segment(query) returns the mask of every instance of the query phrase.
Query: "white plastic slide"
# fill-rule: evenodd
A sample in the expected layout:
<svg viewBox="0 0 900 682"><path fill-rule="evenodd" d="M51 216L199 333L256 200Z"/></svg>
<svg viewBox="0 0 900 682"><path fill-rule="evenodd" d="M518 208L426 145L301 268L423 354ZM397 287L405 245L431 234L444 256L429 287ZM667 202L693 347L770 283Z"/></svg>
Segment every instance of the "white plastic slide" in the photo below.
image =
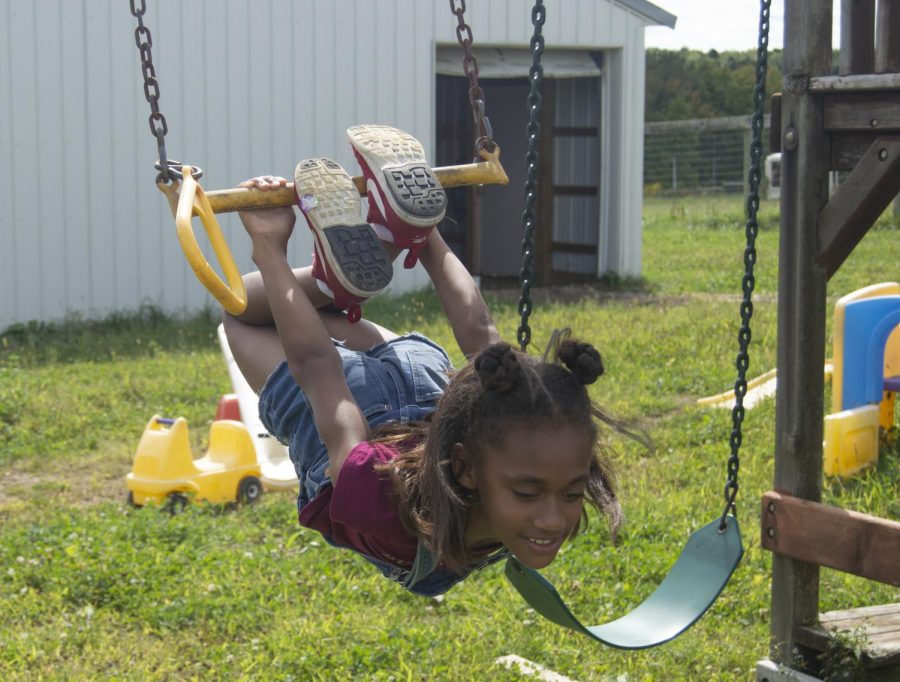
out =
<svg viewBox="0 0 900 682"><path fill-rule="evenodd" d="M276 439L268 434L258 415L258 396L249 385L236 364L227 341L223 325L217 327L218 338L232 384L234 392L237 396L242 420L252 437L255 447L262 474L261 480L265 488L271 490L283 490L297 487L298 481L294 467L288 456L287 448Z"/></svg>

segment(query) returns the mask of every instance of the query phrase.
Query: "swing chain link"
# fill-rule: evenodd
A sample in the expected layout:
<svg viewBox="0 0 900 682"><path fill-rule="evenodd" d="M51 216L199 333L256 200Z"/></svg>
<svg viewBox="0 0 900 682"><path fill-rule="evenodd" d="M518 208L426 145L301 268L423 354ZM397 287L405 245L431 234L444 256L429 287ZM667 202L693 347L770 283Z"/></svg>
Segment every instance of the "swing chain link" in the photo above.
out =
<svg viewBox="0 0 900 682"><path fill-rule="evenodd" d="M747 390L746 374L749 368L748 348L751 340L750 322L753 314L752 292L755 286L754 267L757 257L755 242L758 234L759 189L761 177L762 138L763 132L769 22L771 0L760 0L760 18L756 68L756 80L753 92L754 112L751 118L750 166L748 174L749 189L746 204L747 221L745 226L746 244L743 258L745 271L742 280L743 298L740 307L741 325L738 334L739 350L736 360L737 378L734 385L735 403L732 410L732 429L730 437L731 454L728 460L728 475L724 493L726 502L720 524L720 530L724 530L728 513L735 514L735 500L738 489L739 452L742 441L742 426L745 414L743 403Z"/></svg>
<svg viewBox="0 0 900 682"><path fill-rule="evenodd" d="M540 117L542 106L543 68L541 64L541 58L544 48L544 40L542 30L546 16L546 11L541 0L537 0L532 10L532 20L534 32L530 42L532 57L532 64L529 70L530 92L528 99L529 122L526 129L529 146L525 159L527 174L525 186L525 205L523 216L522 266L520 276L522 293L518 305L521 321L517 331L517 337L521 350L525 351L531 340L531 329L528 322L533 306L530 293L535 278L534 267L534 236L537 220L534 208L537 198L537 180L539 165L539 148L541 137Z"/></svg>
<svg viewBox="0 0 900 682"><path fill-rule="evenodd" d="M493 137L493 133L489 118L485 114L485 95L478 82L479 70L477 60L470 50L473 43L473 36L471 28L464 19L466 4L465 0L455 0L449 0L451 12L457 17L456 35L458 43L464 52L463 65L463 70L469 84L469 101L472 108L476 132L475 153L475 161L481 161L480 151L492 152L496 147Z"/></svg>
<svg viewBox="0 0 900 682"><path fill-rule="evenodd" d="M146 11L146 0L130 0L131 13L137 20L138 25L134 33L136 45L139 51L145 98L150 106L151 112L148 121L151 133L157 142L159 161L153 165L159 172L155 182L165 184L181 180L183 165L177 161L168 159L165 146L165 136L168 132L168 128L166 118L159 108L160 89L152 59L152 36L148 27L144 25L143 18ZM202 169L191 165L192 175L196 180L202 176Z"/></svg>

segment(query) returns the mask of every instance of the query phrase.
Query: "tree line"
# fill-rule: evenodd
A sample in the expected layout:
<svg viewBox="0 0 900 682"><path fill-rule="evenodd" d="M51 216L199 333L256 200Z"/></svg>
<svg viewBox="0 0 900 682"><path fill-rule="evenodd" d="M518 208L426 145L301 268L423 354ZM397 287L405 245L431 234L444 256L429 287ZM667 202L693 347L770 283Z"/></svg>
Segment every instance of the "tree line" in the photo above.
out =
<svg viewBox="0 0 900 682"><path fill-rule="evenodd" d="M683 49L677 51L649 48L646 53L646 93L645 120L649 122L727 116L749 115L753 109L753 90L756 80L756 50L719 52L713 49L707 52ZM769 54L766 80L767 112L771 94L780 91L782 79L782 50L771 50Z"/></svg>

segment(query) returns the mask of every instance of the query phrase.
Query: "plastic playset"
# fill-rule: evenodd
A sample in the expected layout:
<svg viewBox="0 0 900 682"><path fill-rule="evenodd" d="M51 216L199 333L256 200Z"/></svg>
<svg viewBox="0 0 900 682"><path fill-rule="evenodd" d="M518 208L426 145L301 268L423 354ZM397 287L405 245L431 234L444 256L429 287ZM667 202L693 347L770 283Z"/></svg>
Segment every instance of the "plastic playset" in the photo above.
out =
<svg viewBox="0 0 900 682"><path fill-rule="evenodd" d="M296 472L284 446L266 432L258 417L257 397L239 370L229 349L222 325L218 326L218 338L234 391L220 397L214 420L210 427L208 451L196 460L191 453L188 424L184 418L172 419L154 415L147 424L137 448L132 471L126 478L129 505L138 506L149 504L166 504L172 512L182 509L190 500L201 500L214 503L253 503L259 499L264 490L294 490L297 486Z"/></svg>

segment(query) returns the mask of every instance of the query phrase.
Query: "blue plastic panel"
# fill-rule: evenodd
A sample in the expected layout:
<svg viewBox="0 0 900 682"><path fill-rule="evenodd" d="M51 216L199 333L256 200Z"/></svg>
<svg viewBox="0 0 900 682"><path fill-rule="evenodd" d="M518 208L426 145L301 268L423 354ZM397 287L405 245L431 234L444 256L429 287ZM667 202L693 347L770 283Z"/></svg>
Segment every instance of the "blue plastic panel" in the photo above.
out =
<svg viewBox="0 0 900 682"><path fill-rule="evenodd" d="M886 296L856 301L848 304L845 309L843 365L843 386L841 400L842 411L868 404L876 404L881 401L883 392L884 353L888 337L900 321L900 296Z"/></svg>

